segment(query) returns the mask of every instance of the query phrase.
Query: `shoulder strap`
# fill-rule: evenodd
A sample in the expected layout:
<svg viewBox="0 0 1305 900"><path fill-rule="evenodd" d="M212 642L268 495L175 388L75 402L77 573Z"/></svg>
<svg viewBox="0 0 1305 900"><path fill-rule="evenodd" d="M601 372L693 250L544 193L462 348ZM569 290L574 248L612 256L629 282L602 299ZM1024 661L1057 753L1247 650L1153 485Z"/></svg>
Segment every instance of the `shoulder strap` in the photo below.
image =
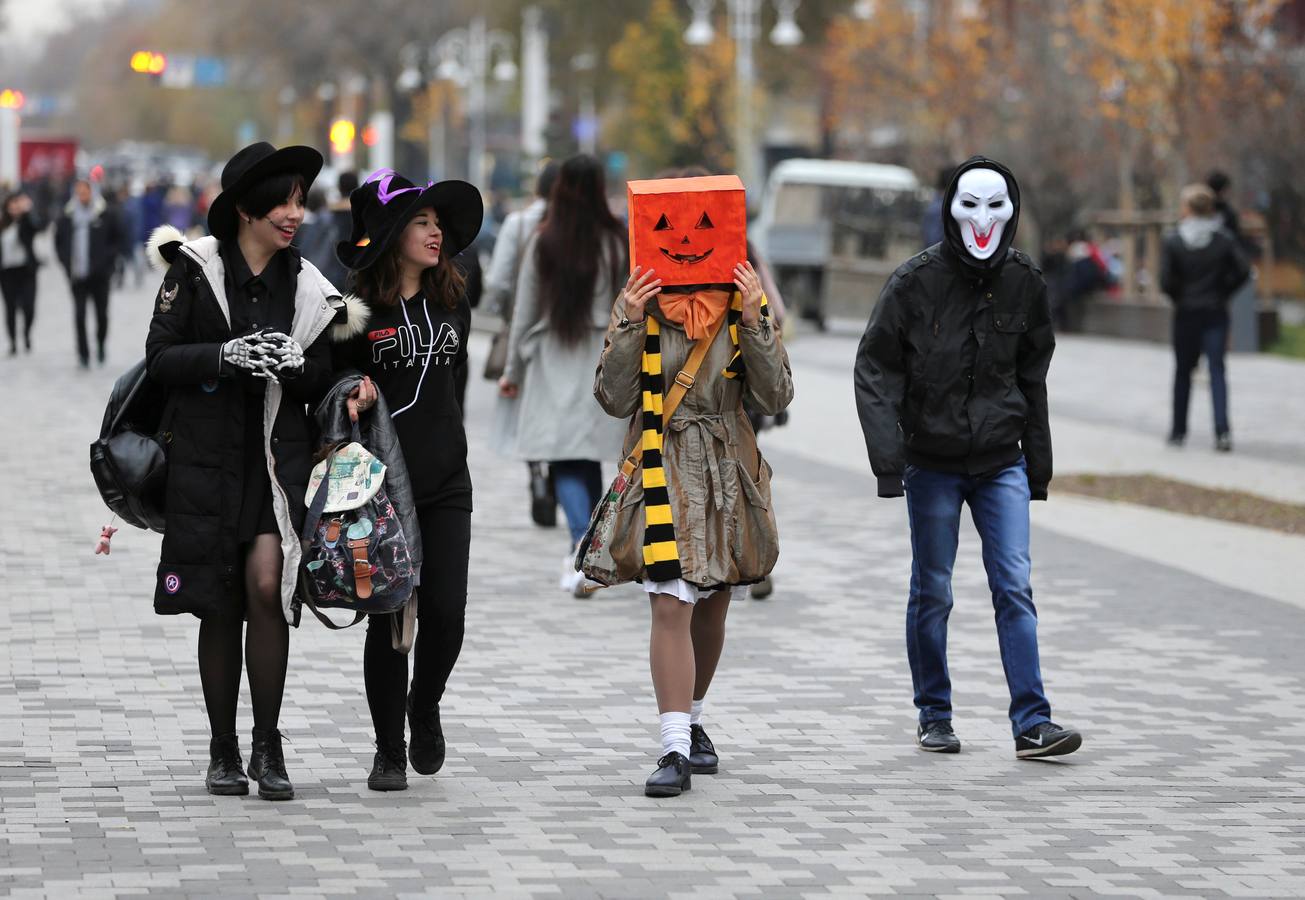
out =
<svg viewBox="0 0 1305 900"><path fill-rule="evenodd" d="M696 381L696 375L728 316L722 314L706 336L695 343L683 368L675 377L672 386L663 401L663 431L667 427L673 414ZM635 448L622 464L621 473L628 479L641 462L643 441L639 440Z"/></svg>

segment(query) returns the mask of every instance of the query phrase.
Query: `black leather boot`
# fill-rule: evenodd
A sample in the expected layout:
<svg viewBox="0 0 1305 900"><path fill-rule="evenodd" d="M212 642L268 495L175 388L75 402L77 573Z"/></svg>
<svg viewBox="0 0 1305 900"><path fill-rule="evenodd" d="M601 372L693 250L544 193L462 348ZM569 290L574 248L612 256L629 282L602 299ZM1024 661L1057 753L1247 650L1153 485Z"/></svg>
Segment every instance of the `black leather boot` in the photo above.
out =
<svg viewBox="0 0 1305 900"><path fill-rule="evenodd" d="M249 778L258 782L258 797L267 800L289 800L294 798L294 788L287 776L281 742L282 736L278 729L265 730L254 728L253 733L253 744L248 771Z"/></svg>
<svg viewBox="0 0 1305 900"><path fill-rule="evenodd" d="M209 794L228 796L243 796L249 793L248 782L244 773L237 736L234 732L211 738L210 746L210 762L206 778L206 787Z"/></svg>
<svg viewBox="0 0 1305 900"><path fill-rule="evenodd" d="M410 739L408 757L415 771L420 774L429 775L437 773L443 766L446 754L446 745L441 725L438 704L431 712L419 713L414 710L411 693L407 701L407 711Z"/></svg>
<svg viewBox="0 0 1305 900"><path fill-rule="evenodd" d="M671 797L678 796L683 792L691 789L691 768L688 758L677 752L670 752L658 760L658 769L647 778L645 786L645 795L649 797Z"/></svg>
<svg viewBox="0 0 1305 900"><path fill-rule="evenodd" d="M407 764L407 747L401 740L396 746L378 741L373 766L367 782L368 788L374 791L397 791L406 790L408 786L406 774Z"/></svg>

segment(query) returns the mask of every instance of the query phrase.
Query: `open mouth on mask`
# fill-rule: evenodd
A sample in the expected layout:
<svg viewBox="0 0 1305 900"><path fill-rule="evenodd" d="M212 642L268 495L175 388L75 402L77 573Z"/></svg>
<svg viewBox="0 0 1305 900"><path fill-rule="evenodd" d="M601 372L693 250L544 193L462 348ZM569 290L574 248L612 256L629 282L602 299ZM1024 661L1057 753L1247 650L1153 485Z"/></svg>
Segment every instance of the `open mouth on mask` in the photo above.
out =
<svg viewBox="0 0 1305 900"><path fill-rule="evenodd" d="M708 250L700 254L680 254L674 253L664 248L659 248L662 253L668 258L674 262L681 264L694 264L702 261L709 257L713 252L714 248Z"/></svg>
<svg viewBox="0 0 1305 900"><path fill-rule="evenodd" d="M981 250L986 250L992 238L996 226L990 228L986 234L982 234L972 225L972 233L977 247Z"/></svg>

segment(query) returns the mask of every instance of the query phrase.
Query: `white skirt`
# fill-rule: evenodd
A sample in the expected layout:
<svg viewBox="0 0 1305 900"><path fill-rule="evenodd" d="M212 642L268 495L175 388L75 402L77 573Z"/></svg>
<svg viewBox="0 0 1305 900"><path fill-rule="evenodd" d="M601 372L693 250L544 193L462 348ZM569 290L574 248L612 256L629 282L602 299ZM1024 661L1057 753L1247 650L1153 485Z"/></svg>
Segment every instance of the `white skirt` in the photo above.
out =
<svg viewBox="0 0 1305 900"><path fill-rule="evenodd" d="M648 595L667 594L677 597L681 602L693 605L699 600L709 597L719 590L728 589L731 602L748 598L749 585L733 585L715 589L703 588L689 583L683 579L676 579L671 581L657 582L643 581L642 586Z"/></svg>

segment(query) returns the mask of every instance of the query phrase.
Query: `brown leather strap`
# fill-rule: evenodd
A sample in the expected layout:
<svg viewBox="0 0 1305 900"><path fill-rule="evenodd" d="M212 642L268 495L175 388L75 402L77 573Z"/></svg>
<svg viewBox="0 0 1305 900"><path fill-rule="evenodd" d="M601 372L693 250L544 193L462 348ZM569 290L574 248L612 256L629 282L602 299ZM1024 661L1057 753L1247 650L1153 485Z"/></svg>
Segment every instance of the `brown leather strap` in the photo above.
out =
<svg viewBox="0 0 1305 900"><path fill-rule="evenodd" d="M367 599L372 595L371 572L371 565L367 557L368 539L349 540L347 545L351 552L354 567L355 593L358 599Z"/></svg>
<svg viewBox="0 0 1305 900"><path fill-rule="evenodd" d="M696 376L706 356L728 316L723 314L712 327L708 335L695 343L683 368L676 374L671 387L664 397L662 422L664 433L673 414L696 381ZM622 464L620 473L629 479L640 463L642 456L642 438L636 442L635 449Z"/></svg>
<svg viewBox="0 0 1305 900"><path fill-rule="evenodd" d="M342 519L336 518L329 521L325 536L325 541L328 546L334 546L338 540L342 527Z"/></svg>

